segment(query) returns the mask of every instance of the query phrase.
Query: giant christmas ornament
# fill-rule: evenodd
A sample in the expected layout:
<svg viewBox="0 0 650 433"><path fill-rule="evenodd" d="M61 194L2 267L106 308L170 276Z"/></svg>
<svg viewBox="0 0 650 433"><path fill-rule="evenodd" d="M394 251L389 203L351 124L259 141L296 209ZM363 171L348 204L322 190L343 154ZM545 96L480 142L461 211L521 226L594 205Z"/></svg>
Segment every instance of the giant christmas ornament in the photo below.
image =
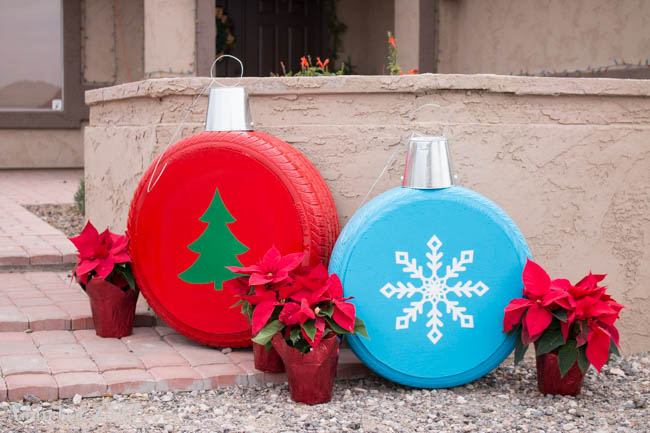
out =
<svg viewBox="0 0 650 433"><path fill-rule="evenodd" d="M250 344L250 326L238 307L231 308L238 300L222 289L222 282L235 277L225 266L246 266L256 263L273 244L284 254L307 251L306 260L313 264L319 261L327 262L339 229L335 205L325 182L311 163L298 151L283 141L267 134L252 131L245 88L211 89L206 126L207 131L184 139L169 148L157 164L152 164L142 178L132 201L128 222L133 270L143 294L154 311L167 323L185 336L207 345L236 347Z"/></svg>
<svg viewBox="0 0 650 433"><path fill-rule="evenodd" d="M515 340L502 333L503 310L510 300L522 295L521 275L529 251L525 241L515 224L498 206L476 192L454 185L446 137L413 137L410 141L403 186L392 189L376 197L357 212L345 227L333 251L329 270L338 274L343 282L345 296L353 296L358 315L364 318L370 339L348 336L349 344L359 358L376 372L394 381L410 386L430 388L457 386L480 377L499 365L514 348Z"/></svg>

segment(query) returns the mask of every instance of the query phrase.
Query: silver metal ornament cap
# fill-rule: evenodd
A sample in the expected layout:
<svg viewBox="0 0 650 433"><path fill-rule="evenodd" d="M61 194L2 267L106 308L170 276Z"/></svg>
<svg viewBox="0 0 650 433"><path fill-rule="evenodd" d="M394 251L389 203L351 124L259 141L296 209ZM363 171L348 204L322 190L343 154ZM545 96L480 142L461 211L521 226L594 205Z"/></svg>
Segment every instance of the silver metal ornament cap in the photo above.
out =
<svg viewBox="0 0 650 433"><path fill-rule="evenodd" d="M253 130L253 125L248 98L247 90L243 87L221 87L210 89L206 119L206 131L242 131Z"/></svg>
<svg viewBox="0 0 650 433"><path fill-rule="evenodd" d="M443 136L418 136L416 137L411 137L409 141L406 163L402 186L405 187L419 189L438 189L451 187L455 184L448 144L447 137Z"/></svg>

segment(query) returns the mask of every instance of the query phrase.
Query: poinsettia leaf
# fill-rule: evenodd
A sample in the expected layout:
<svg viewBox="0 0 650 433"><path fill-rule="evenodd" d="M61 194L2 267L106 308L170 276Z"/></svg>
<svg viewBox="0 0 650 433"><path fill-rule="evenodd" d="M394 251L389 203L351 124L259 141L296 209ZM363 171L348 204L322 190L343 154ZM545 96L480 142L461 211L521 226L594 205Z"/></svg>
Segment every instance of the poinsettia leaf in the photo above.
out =
<svg viewBox="0 0 650 433"><path fill-rule="evenodd" d="M302 324L302 328L305 332L309 339L313 341L315 337L316 333L316 329L315 322L313 319L309 319Z"/></svg>
<svg viewBox="0 0 650 433"><path fill-rule="evenodd" d="M513 335L518 334L521 329L521 323L517 323L519 324L514 325L514 327L508 331L507 332L507 336L509 337Z"/></svg>
<svg viewBox="0 0 650 433"><path fill-rule="evenodd" d="M564 339L561 330L557 327L549 327L541 336L538 340L536 351L537 356L547 353L559 347L564 344Z"/></svg>
<svg viewBox="0 0 650 433"><path fill-rule="evenodd" d="M332 319L328 317L325 317L325 319L330 328L337 334L341 335L342 334L350 334L350 332L340 326Z"/></svg>
<svg viewBox="0 0 650 433"><path fill-rule="evenodd" d="M331 319L334 309L334 305L330 303L328 307L329 308L321 308L318 314L318 316L323 317L330 317Z"/></svg>
<svg viewBox="0 0 650 433"><path fill-rule="evenodd" d="M240 299L237 303L233 304L230 308L233 308L237 306L242 305L244 301Z"/></svg>
<svg viewBox="0 0 650 433"><path fill-rule="evenodd" d="M528 348L528 344L524 345L520 336L516 337L515 353L514 360L515 364L517 364L522 361L526 352Z"/></svg>
<svg viewBox="0 0 650 433"><path fill-rule="evenodd" d="M125 279L131 289L135 290L136 286L136 284L134 278L130 269L127 269L125 265L123 266L118 266L120 265L116 266L117 273Z"/></svg>
<svg viewBox="0 0 650 433"><path fill-rule="evenodd" d="M584 345L579 347L578 348L578 364L583 374L585 373L590 364L586 355L586 346Z"/></svg>
<svg viewBox="0 0 650 433"><path fill-rule="evenodd" d="M311 346L306 339L301 337L297 341L292 347L293 347L297 350L302 353L307 353L311 350Z"/></svg>
<svg viewBox="0 0 650 433"><path fill-rule="evenodd" d="M299 327L294 327L291 329L290 338L291 342L294 344L295 344L301 334L300 329Z"/></svg>
<svg viewBox="0 0 650 433"><path fill-rule="evenodd" d="M609 353L619 357L621 356L620 352L618 348L613 340L611 340L610 344Z"/></svg>
<svg viewBox="0 0 650 433"><path fill-rule="evenodd" d="M561 321L566 323L567 321L567 310L560 308L559 309L552 311L551 312L552 315Z"/></svg>
<svg viewBox="0 0 650 433"><path fill-rule="evenodd" d="M369 339L369 337L364 321L358 317L356 317L355 320L354 329L354 333L362 336Z"/></svg>
<svg viewBox="0 0 650 433"><path fill-rule="evenodd" d="M252 339L252 341L261 345L265 345L272 339L274 335L285 327L283 323L278 320L275 320L270 322L257 333Z"/></svg>
<svg viewBox="0 0 650 433"><path fill-rule="evenodd" d="M258 304L253 311L252 322L252 332L255 336L270 320L276 306L278 302L270 301L265 301Z"/></svg>
<svg viewBox="0 0 650 433"><path fill-rule="evenodd" d="M558 361L561 377L564 377L571 368L575 363L578 356L578 351L575 340L570 340L559 349L558 354Z"/></svg>

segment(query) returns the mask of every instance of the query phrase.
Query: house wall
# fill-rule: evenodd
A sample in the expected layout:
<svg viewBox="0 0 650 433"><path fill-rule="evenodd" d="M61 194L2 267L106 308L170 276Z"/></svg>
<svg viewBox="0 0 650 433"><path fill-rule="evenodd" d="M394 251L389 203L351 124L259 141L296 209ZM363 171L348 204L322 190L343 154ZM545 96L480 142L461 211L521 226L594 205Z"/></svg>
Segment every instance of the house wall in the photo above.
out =
<svg viewBox="0 0 650 433"><path fill-rule="evenodd" d="M151 77L193 75L195 70L196 19L196 0L144 0L144 43L146 48L144 52L144 64L146 76Z"/></svg>
<svg viewBox="0 0 650 433"><path fill-rule="evenodd" d="M339 55L339 62L346 62L349 55L352 64L356 66L355 73L362 75L374 75L383 74L386 63L387 53L387 31L394 31L394 0L356 0L354 1L339 1L337 13L339 20L347 24L348 28L342 35L343 50Z"/></svg>
<svg viewBox="0 0 650 433"><path fill-rule="evenodd" d="M616 299L627 306L620 323L624 351L650 351L650 331L646 325L650 309L650 224L650 81L636 80L509 77L486 75L423 75L413 76L352 76L309 78L248 78L243 80L251 95L251 107L256 128L285 140L303 152L321 172L333 194L342 224L347 222L395 149L401 151L375 189L373 195L400 184L405 154L404 142L413 127L424 133L438 134L447 126L454 163L461 184L487 196L509 213L526 237L534 257L555 277L565 277L575 281L589 271L609 274L606 281ZM110 226L113 231L124 231L131 197L144 171L161 152L197 93L209 82L205 78L151 80L91 91L85 95L91 111L85 138L86 207L88 217L99 227ZM177 140L203 129L207 98L202 99L194 109ZM421 110L416 123L409 121L409 112L424 103L437 103L447 108L453 124L445 126L436 111Z"/></svg>
<svg viewBox="0 0 650 433"><path fill-rule="evenodd" d="M637 64L640 59L644 61L649 57L650 37L650 2L643 0L495 0L440 0L440 46L438 71L442 73L474 73L517 74L521 71L538 74L542 71L585 70L589 66L595 67L613 64L615 59Z"/></svg>
<svg viewBox="0 0 650 433"><path fill-rule="evenodd" d="M144 0L122 0L118 2L118 21L115 20L114 0L82 0L82 79L84 85L105 86L139 80L144 77L143 63L144 59ZM78 129L0 129L0 168L54 168L83 167L83 125ZM123 35L124 45L120 45L120 39Z"/></svg>

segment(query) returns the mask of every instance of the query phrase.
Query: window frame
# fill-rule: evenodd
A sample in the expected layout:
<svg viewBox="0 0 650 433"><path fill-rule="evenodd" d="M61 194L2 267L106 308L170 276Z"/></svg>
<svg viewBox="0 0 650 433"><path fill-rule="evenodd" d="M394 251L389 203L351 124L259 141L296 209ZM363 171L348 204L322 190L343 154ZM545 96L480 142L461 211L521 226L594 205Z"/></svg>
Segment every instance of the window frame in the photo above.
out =
<svg viewBox="0 0 650 433"><path fill-rule="evenodd" d="M63 30L63 62L64 66L63 81L63 95L64 109L60 111L0 111L0 128L25 129L79 129L82 120L88 118L88 110L84 101L84 87L81 81L81 0L62 0Z"/></svg>

